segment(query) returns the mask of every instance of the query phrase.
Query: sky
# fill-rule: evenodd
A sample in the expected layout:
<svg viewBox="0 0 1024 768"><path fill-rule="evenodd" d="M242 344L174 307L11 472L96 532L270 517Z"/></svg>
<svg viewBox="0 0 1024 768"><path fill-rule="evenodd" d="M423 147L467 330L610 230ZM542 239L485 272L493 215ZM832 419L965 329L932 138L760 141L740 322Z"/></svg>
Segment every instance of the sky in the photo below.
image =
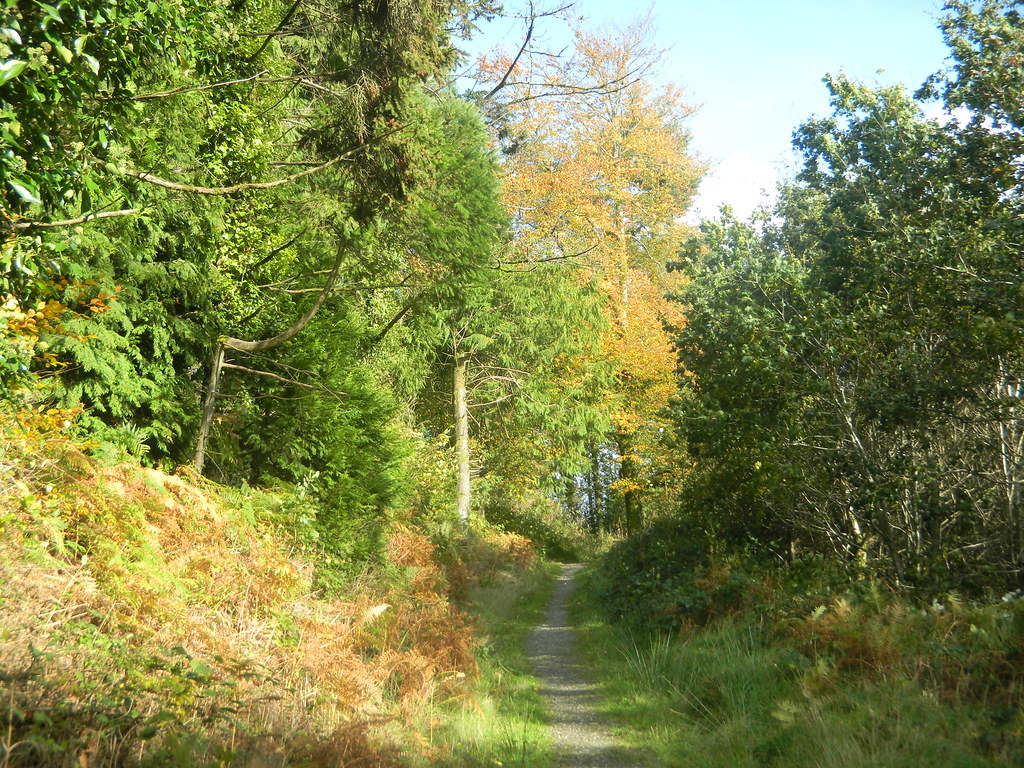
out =
<svg viewBox="0 0 1024 768"><path fill-rule="evenodd" d="M797 159L791 149L791 134L805 119L829 114L828 93L821 79L828 73L842 73L870 85L904 84L914 91L929 75L946 67L947 50L937 27L943 0L658 0L653 4L658 43L667 49L664 78L683 86L691 104L700 106L690 123L693 149L713 167L702 184L694 209L694 218L715 215L722 204L730 204L742 218L769 199L778 181L793 174ZM627 22L647 7L622 0L576 0L572 12L597 25ZM486 49L503 42L508 48L516 48L523 29L507 19L494 22L473 41L472 49ZM564 30L551 21L543 33L551 44L566 38Z"/></svg>

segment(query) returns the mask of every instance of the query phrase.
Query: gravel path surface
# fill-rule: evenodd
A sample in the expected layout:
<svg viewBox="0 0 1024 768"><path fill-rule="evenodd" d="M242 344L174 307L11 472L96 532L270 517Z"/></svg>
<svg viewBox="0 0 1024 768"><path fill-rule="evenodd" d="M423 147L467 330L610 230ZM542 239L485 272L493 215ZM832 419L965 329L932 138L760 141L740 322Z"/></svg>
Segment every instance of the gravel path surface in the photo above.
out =
<svg viewBox="0 0 1024 768"><path fill-rule="evenodd" d="M581 565L565 565L558 581L544 621L533 630L528 639L527 648L534 674L542 681L540 691L551 714L550 729L560 761L559 766L582 768L633 768L640 763L634 754L617 744L596 708L599 698L597 686L589 669L578 660L575 645L575 633L567 619L566 602L574 588L573 577Z"/></svg>

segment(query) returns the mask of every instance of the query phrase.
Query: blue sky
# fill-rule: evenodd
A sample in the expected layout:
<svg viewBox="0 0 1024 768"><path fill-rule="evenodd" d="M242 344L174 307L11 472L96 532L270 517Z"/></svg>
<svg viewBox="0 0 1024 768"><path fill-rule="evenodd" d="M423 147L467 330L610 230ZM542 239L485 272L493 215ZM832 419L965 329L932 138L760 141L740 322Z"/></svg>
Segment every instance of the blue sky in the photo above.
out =
<svg viewBox="0 0 1024 768"><path fill-rule="evenodd" d="M659 43L668 49L664 77L684 86L691 102L702 106L691 122L694 148L716 167L702 187L697 209L710 216L721 203L729 203L744 216L761 200L760 189L773 189L777 179L794 166L789 140L794 129L809 116L828 114L828 95L821 79L827 73L843 73L869 84L902 83L914 90L930 74L944 67L947 51L937 26L943 0L660 0L653 4ZM647 6L616 0L576 0L573 12L596 24L616 23L643 12ZM507 20L493 23L473 45L487 47L502 41L512 48L521 29ZM551 23L545 33L550 41L564 40L562 31Z"/></svg>

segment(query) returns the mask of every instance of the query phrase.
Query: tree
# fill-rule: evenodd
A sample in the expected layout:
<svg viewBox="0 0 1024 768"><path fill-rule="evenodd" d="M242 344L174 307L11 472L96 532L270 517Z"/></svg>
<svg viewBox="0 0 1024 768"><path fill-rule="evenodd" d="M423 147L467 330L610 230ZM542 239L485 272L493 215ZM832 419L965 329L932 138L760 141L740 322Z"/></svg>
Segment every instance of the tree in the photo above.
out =
<svg viewBox="0 0 1024 768"><path fill-rule="evenodd" d="M794 137L806 160L797 183L785 190L773 221L761 222L759 231L728 221L704 227L703 240L691 246L687 263L695 281L681 293L690 323L678 334L686 388L677 419L698 466L692 502L735 524L729 535L735 542L751 532L761 548L787 557L787 545L823 550L901 584L930 589L976 589L987 584L1019 586L1022 570L1020 528L1022 326L1013 308L1020 304L1021 129L1015 81L1022 37L1017 3L988 2L977 5L953 3L944 27L955 57L951 73L932 77L916 99L900 88L870 89L840 77L828 79L834 113L805 123ZM920 99L942 94L947 110L968 109L966 119L928 120Z"/></svg>
<svg viewBox="0 0 1024 768"><path fill-rule="evenodd" d="M639 492L646 486L642 476L649 449L663 427L657 416L674 390L672 344L661 323L681 321L663 296L675 280L664 269L687 229L680 221L704 170L689 152L685 120L692 110L683 103L681 91L675 85L657 89L651 84L663 52L651 43L653 21L650 14L622 27L591 32L577 25L575 52L569 59L550 58L514 64L506 56L483 62L485 71L510 73L501 90L493 96L500 121L507 175L506 188L521 263L563 261L579 270L582 281L596 279L607 299L605 306L610 321L603 338L603 354L616 361L618 385L608 398L615 426L614 460L621 467L617 484L625 508L621 525L633 531L640 525Z"/></svg>
<svg viewBox="0 0 1024 768"><path fill-rule="evenodd" d="M458 468L457 518L468 525L471 510L472 466L494 473L500 463L505 482L513 483L530 476L516 472L514 456L535 459L541 443L557 442L559 427L574 416L579 396L562 397L563 410L546 418L528 417L532 407L555 386L555 381L576 359L579 344L591 343L586 331L598 318L580 296L569 297L579 287L546 269L527 273L501 270L499 256L507 241L506 215L500 203L496 158L489 149L486 131L476 107L450 96L440 104L444 118L433 122L438 128L438 162L433 184L418 198L409 215L405 237L420 269L416 286L400 289L410 295L388 324L393 354L399 354L396 344L415 350L423 363L416 367L405 354L398 376L400 386L415 402L419 414L434 430L450 431ZM535 434L518 444L529 418ZM544 408L554 411L551 400Z"/></svg>

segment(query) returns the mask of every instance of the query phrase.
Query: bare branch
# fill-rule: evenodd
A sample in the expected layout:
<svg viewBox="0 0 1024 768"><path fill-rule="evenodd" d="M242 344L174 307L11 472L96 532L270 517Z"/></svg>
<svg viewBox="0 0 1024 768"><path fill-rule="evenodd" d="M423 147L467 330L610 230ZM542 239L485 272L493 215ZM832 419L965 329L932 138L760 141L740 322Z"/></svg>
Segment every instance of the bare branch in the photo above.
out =
<svg viewBox="0 0 1024 768"><path fill-rule="evenodd" d="M305 229L303 231L281 245L275 248L266 256L252 266L251 269L258 269L267 263L280 253L298 241L298 239L309 230Z"/></svg>
<svg viewBox="0 0 1024 768"><path fill-rule="evenodd" d="M366 349L371 349L381 342L386 336L416 305L417 301L415 299L403 307L366 345Z"/></svg>
<svg viewBox="0 0 1024 768"><path fill-rule="evenodd" d="M494 268L500 271L506 271L505 266L512 266L525 265L532 266L551 262L570 261L586 255L600 246L601 242L597 241L586 249L575 253L532 259L525 259L513 261L502 261Z"/></svg>
<svg viewBox="0 0 1024 768"><path fill-rule="evenodd" d="M340 98L344 95L336 91L326 87L306 78L299 78L297 83L338 98Z"/></svg>
<svg viewBox="0 0 1024 768"><path fill-rule="evenodd" d="M281 293L289 295L299 295L311 293L319 293L322 289L318 287L290 289L285 288L275 287L275 288L266 289L276 293Z"/></svg>
<svg viewBox="0 0 1024 768"><path fill-rule="evenodd" d="M355 149L315 167L291 175L285 178L270 182L244 183L222 187L207 187L182 184L166 180L147 173L139 172L127 172L127 175L152 184L177 191L207 195L226 195L248 190L276 188L290 183L333 166L355 153Z"/></svg>
<svg viewBox="0 0 1024 768"><path fill-rule="evenodd" d="M331 389L301 382L269 372L238 365L232 363L224 362L221 364L221 368L237 370L273 379L288 384L307 389L323 392L341 399L346 393Z"/></svg>
<svg viewBox="0 0 1024 768"><path fill-rule="evenodd" d="M588 95L593 93L612 94L622 91L641 81L643 77L637 75L638 70L627 73L620 77L590 86L577 86L566 83L520 82L513 82L508 85L521 85L541 89L538 93L514 99L504 103L511 106L536 100L572 96ZM542 90L547 88L551 90Z"/></svg>
<svg viewBox="0 0 1024 768"><path fill-rule="evenodd" d="M534 4L531 0L530 5L530 14L528 27L524 39L520 48L516 55L497 84L485 95L484 100L488 100L506 86L508 80L528 46L532 38L536 21L536 15L534 12Z"/></svg>
<svg viewBox="0 0 1024 768"><path fill-rule="evenodd" d="M490 401L481 403L473 403L471 408L479 408L492 406L513 398L516 395L512 394L507 394Z"/></svg>
<svg viewBox="0 0 1024 768"><path fill-rule="evenodd" d="M274 283L257 285L255 287L259 289L274 289L279 288L282 286L291 284L300 279L330 274L331 270L320 270L302 275L296 275L290 278L280 281Z"/></svg>
<svg viewBox="0 0 1024 768"><path fill-rule="evenodd" d="M89 222L94 220L139 214L142 210L133 208L115 211L110 211L88 214L74 219L51 222L44 222L28 220L15 221L10 225L13 230L30 230L34 229L67 227Z"/></svg>
<svg viewBox="0 0 1024 768"><path fill-rule="evenodd" d="M409 124L404 124L388 132L356 147L318 166L301 171L279 180L268 182L243 183L224 187L207 187L182 184L166 180L148 173L128 171L126 175L172 190L205 195L226 195L244 191L259 189L269 189L279 187L324 170L352 157L365 150L374 143L381 141L407 128Z"/></svg>
<svg viewBox="0 0 1024 768"><path fill-rule="evenodd" d="M272 348L287 341L299 333L313 318L326 300L337 279L344 259L346 240L342 239L339 244L333 268L319 296L307 312L290 327L281 333L269 338L258 341L250 341L233 337L227 337L223 339L222 346L244 352L257 352Z"/></svg>
<svg viewBox="0 0 1024 768"><path fill-rule="evenodd" d="M296 0L286 13L273 32L265 38L260 47L251 55L247 59L247 61L252 61L262 54L274 36L283 30L291 20L301 4L302 0Z"/></svg>
<svg viewBox="0 0 1024 768"><path fill-rule="evenodd" d="M198 92L210 90L231 85L249 82L267 74L269 70L264 69L256 74L243 78L194 87L184 86L167 91L143 94L132 97L132 101L142 101L163 98L188 92ZM109 96L108 98L101 100L109 100Z"/></svg>

